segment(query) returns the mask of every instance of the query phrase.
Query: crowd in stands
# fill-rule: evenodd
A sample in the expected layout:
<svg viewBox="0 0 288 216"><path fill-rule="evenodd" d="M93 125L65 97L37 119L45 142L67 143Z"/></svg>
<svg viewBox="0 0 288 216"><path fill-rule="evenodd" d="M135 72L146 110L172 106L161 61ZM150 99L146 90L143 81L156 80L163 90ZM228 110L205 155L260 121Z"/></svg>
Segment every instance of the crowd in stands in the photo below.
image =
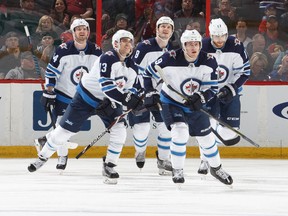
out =
<svg viewBox="0 0 288 216"><path fill-rule="evenodd" d="M74 18L81 17L90 22L92 31L90 39L95 42L96 4L96 0L55 0L51 1L41 0L0 0L0 79L9 78L9 71L21 66L21 54L31 49L38 59L40 67L44 69L52 57L56 47L61 43L73 39L69 27L71 22ZM287 82L288 38L288 0L261 1L247 0L216 0L211 2L211 18L222 18L229 28L229 34L235 37L244 44L250 59L252 74L250 80L261 81L279 80ZM176 25L171 41L174 49L180 48L179 38L185 29L197 29L205 38L206 12L206 1L200 0L102 0L102 37L101 48L106 51L112 48L111 41L112 35L121 28L130 31L135 37L136 43L156 36L155 27L156 21L163 15L171 17ZM28 26L32 39L32 48L29 44L24 30L24 25Z"/></svg>

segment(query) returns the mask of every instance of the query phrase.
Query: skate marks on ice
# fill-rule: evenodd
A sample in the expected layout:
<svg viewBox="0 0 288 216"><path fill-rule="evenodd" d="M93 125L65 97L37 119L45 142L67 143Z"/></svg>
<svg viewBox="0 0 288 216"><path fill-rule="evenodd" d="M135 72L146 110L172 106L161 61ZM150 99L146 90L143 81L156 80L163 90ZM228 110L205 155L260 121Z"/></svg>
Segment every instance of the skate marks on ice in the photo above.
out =
<svg viewBox="0 0 288 216"><path fill-rule="evenodd" d="M138 215L153 216L166 215L170 216L181 215L210 215L263 216L288 216L288 210L286 202L288 194L288 172L284 172L288 166L288 160L256 160L222 159L223 167L234 178L233 189L227 187L209 174L203 181L197 171L200 162L199 159L187 159L184 170L185 182L180 189L172 182L172 176L159 176L156 159L147 159L141 173L135 163L135 159L120 159L116 169L120 176L117 185L109 185L103 184L102 169L102 159L84 159L80 161L75 159L69 159L69 164L61 176L56 169L57 159L51 159L40 169L34 173L29 173L26 168L32 159L0 159L0 215L12 216L47 216L102 215L107 216Z"/></svg>

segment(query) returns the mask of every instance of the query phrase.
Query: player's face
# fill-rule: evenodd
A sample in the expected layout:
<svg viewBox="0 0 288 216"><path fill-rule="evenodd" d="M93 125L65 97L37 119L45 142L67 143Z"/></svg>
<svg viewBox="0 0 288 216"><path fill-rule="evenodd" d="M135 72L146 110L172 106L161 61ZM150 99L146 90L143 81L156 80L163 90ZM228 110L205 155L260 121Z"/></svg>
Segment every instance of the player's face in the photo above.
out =
<svg viewBox="0 0 288 216"><path fill-rule="evenodd" d="M223 34L225 35L219 35L221 36L216 35L212 35L212 39L213 43L216 48L222 48L224 45L227 39L227 34Z"/></svg>
<svg viewBox="0 0 288 216"><path fill-rule="evenodd" d="M77 26L74 31L75 35L75 39L79 42L87 41L87 40L89 36L89 32L86 26L82 25L84 26Z"/></svg>
<svg viewBox="0 0 288 216"><path fill-rule="evenodd" d="M198 57L200 50L200 42L196 41L189 41L191 42L186 42L185 45L186 54L192 59L196 59Z"/></svg>
<svg viewBox="0 0 288 216"><path fill-rule="evenodd" d="M126 56L132 53L133 49L133 40L132 40L129 38L121 38L120 43L120 47L119 51L122 56Z"/></svg>
<svg viewBox="0 0 288 216"><path fill-rule="evenodd" d="M158 30L158 36L164 40L166 40L170 39L170 38L172 35L173 30L171 25L169 24L167 24L163 23L165 24L160 24Z"/></svg>

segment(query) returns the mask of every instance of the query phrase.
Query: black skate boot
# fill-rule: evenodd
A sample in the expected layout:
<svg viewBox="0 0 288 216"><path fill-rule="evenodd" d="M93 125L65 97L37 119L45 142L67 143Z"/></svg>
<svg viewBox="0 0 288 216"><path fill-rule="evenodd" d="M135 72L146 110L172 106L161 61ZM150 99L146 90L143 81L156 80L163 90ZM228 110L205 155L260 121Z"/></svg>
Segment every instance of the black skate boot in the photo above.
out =
<svg viewBox="0 0 288 216"><path fill-rule="evenodd" d="M102 174L104 177L104 183L107 184L117 184L117 179L119 178L119 174L114 170L114 168L116 165L110 162L106 163L105 161L106 157L103 157L103 165Z"/></svg>
<svg viewBox="0 0 288 216"><path fill-rule="evenodd" d="M136 163L137 167L141 169L143 168L145 163L145 159L146 151L142 152L136 152L135 155Z"/></svg>
<svg viewBox="0 0 288 216"><path fill-rule="evenodd" d="M36 149L38 154L39 154L42 149L47 141L47 140L46 136L44 136L40 138L34 140L34 145Z"/></svg>
<svg viewBox="0 0 288 216"><path fill-rule="evenodd" d="M172 174L172 179L174 183L179 184L183 184L185 181L184 176L183 169L174 169L173 167Z"/></svg>
<svg viewBox="0 0 288 216"><path fill-rule="evenodd" d="M208 161L201 160L199 168L197 172L199 173L197 174L207 175L209 170L209 165Z"/></svg>
<svg viewBox="0 0 288 216"><path fill-rule="evenodd" d="M40 168L41 167L47 162L48 158L46 158L39 156L39 157L35 162L30 164L28 167L29 172L34 172Z"/></svg>
<svg viewBox="0 0 288 216"><path fill-rule="evenodd" d="M216 168L210 167L210 171L211 175L215 177L217 179L223 183L227 185L231 185L233 182L233 180L231 176L222 169L221 165Z"/></svg>
<svg viewBox="0 0 288 216"><path fill-rule="evenodd" d="M65 170L67 163L68 159L68 155L66 156L60 156L58 157L58 161L56 167L56 169L63 170Z"/></svg>
<svg viewBox="0 0 288 216"><path fill-rule="evenodd" d="M159 159L158 152L157 150L156 152L157 162L157 166L159 170L159 175L170 175L172 171L172 166L171 161L167 160L163 160Z"/></svg>

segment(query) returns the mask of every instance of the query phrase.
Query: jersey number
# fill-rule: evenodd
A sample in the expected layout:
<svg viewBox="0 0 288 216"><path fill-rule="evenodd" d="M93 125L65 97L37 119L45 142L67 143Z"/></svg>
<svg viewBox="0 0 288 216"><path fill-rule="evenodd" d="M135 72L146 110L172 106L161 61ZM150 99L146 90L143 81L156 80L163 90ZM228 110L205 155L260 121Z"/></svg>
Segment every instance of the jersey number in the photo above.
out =
<svg viewBox="0 0 288 216"><path fill-rule="evenodd" d="M101 69L101 72L105 73L107 70L107 63L101 63L101 67L100 65Z"/></svg>

